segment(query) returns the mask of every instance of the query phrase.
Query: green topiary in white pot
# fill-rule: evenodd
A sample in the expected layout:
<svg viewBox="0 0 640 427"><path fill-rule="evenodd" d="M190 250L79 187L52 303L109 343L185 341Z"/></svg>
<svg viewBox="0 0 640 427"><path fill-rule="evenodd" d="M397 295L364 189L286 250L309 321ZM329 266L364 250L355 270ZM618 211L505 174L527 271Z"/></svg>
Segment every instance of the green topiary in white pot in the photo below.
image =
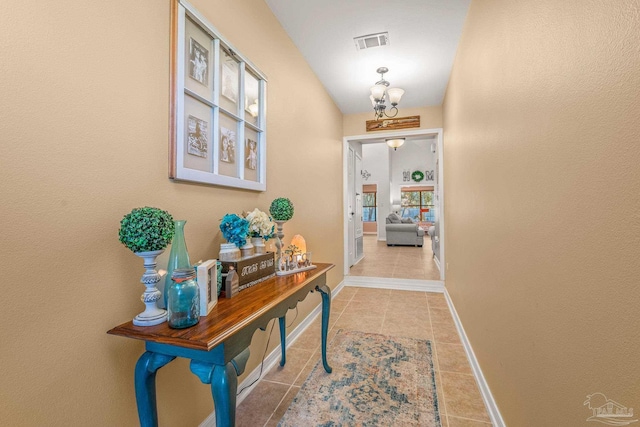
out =
<svg viewBox="0 0 640 427"><path fill-rule="evenodd" d="M136 316L133 320L133 324L139 326L153 326L164 322L167 318L167 311L159 308L157 302L162 296L156 285L162 279L156 270L157 263L156 259L171 242L175 231L175 225L172 217L168 212L152 207L145 207L134 209L121 220L119 232L119 239L122 244L144 260L145 273L142 275L141 282L147 287L141 298L146 307L144 311Z"/></svg>
<svg viewBox="0 0 640 427"><path fill-rule="evenodd" d="M277 248L276 257L276 265L279 266L282 256L282 250L283 244L282 239L284 238L283 229L283 224L292 218L294 213L294 207L292 203L288 198L281 197L273 200L269 210L273 218L277 225L277 238L275 243Z"/></svg>
<svg viewBox="0 0 640 427"><path fill-rule="evenodd" d="M119 237L120 242L135 253L163 250L171 243L175 230L175 226L173 218L169 213L160 209L152 207L134 208L129 214L125 215L120 224Z"/></svg>

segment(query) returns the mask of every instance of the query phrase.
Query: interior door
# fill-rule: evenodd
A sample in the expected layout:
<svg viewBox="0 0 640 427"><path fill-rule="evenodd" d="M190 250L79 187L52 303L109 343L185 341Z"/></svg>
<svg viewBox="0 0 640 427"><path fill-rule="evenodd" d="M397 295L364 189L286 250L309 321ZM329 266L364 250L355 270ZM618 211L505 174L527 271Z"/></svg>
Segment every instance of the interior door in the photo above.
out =
<svg viewBox="0 0 640 427"><path fill-rule="evenodd" d="M355 207L355 215L353 216L354 228L355 251L354 256L355 260L359 260L363 255L363 212L362 177L361 173L362 169L362 158L356 151L355 156L355 175L354 179Z"/></svg>
<svg viewBox="0 0 640 427"><path fill-rule="evenodd" d="M348 255L349 267L355 264L355 225L354 221L356 201L355 188L355 153L351 146L348 147L347 172L347 189L348 204L347 208L348 226Z"/></svg>

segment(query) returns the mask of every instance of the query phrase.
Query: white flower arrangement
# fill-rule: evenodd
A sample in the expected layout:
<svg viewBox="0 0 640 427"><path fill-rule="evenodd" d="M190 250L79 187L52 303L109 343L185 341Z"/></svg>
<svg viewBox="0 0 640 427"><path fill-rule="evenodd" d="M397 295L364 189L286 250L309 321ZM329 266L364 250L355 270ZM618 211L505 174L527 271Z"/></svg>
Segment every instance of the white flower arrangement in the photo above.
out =
<svg viewBox="0 0 640 427"><path fill-rule="evenodd" d="M249 222L249 232L252 237L262 237L265 241L274 236L276 224L272 220L266 213L256 208L254 210L248 213L245 217Z"/></svg>

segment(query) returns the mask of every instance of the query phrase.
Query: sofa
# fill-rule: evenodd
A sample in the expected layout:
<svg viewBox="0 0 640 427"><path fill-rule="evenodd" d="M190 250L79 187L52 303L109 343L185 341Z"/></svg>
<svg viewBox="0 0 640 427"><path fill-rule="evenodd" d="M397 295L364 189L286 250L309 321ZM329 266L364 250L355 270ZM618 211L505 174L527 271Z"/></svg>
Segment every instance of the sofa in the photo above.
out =
<svg viewBox="0 0 640 427"><path fill-rule="evenodd" d="M392 213L387 216L385 225L386 235L386 242L387 246L404 245L418 246L422 248L423 244L425 231L410 219L400 218L396 213Z"/></svg>

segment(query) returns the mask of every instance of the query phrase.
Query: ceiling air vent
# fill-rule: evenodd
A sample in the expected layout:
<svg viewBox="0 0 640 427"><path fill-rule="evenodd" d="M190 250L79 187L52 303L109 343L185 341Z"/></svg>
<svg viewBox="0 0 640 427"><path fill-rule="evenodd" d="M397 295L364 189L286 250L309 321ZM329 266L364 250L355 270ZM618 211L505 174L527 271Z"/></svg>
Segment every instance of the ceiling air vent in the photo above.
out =
<svg viewBox="0 0 640 427"><path fill-rule="evenodd" d="M384 33L379 33L355 37L354 40L357 50L362 50L375 47L381 46L385 46L389 44L388 32L382 32Z"/></svg>

